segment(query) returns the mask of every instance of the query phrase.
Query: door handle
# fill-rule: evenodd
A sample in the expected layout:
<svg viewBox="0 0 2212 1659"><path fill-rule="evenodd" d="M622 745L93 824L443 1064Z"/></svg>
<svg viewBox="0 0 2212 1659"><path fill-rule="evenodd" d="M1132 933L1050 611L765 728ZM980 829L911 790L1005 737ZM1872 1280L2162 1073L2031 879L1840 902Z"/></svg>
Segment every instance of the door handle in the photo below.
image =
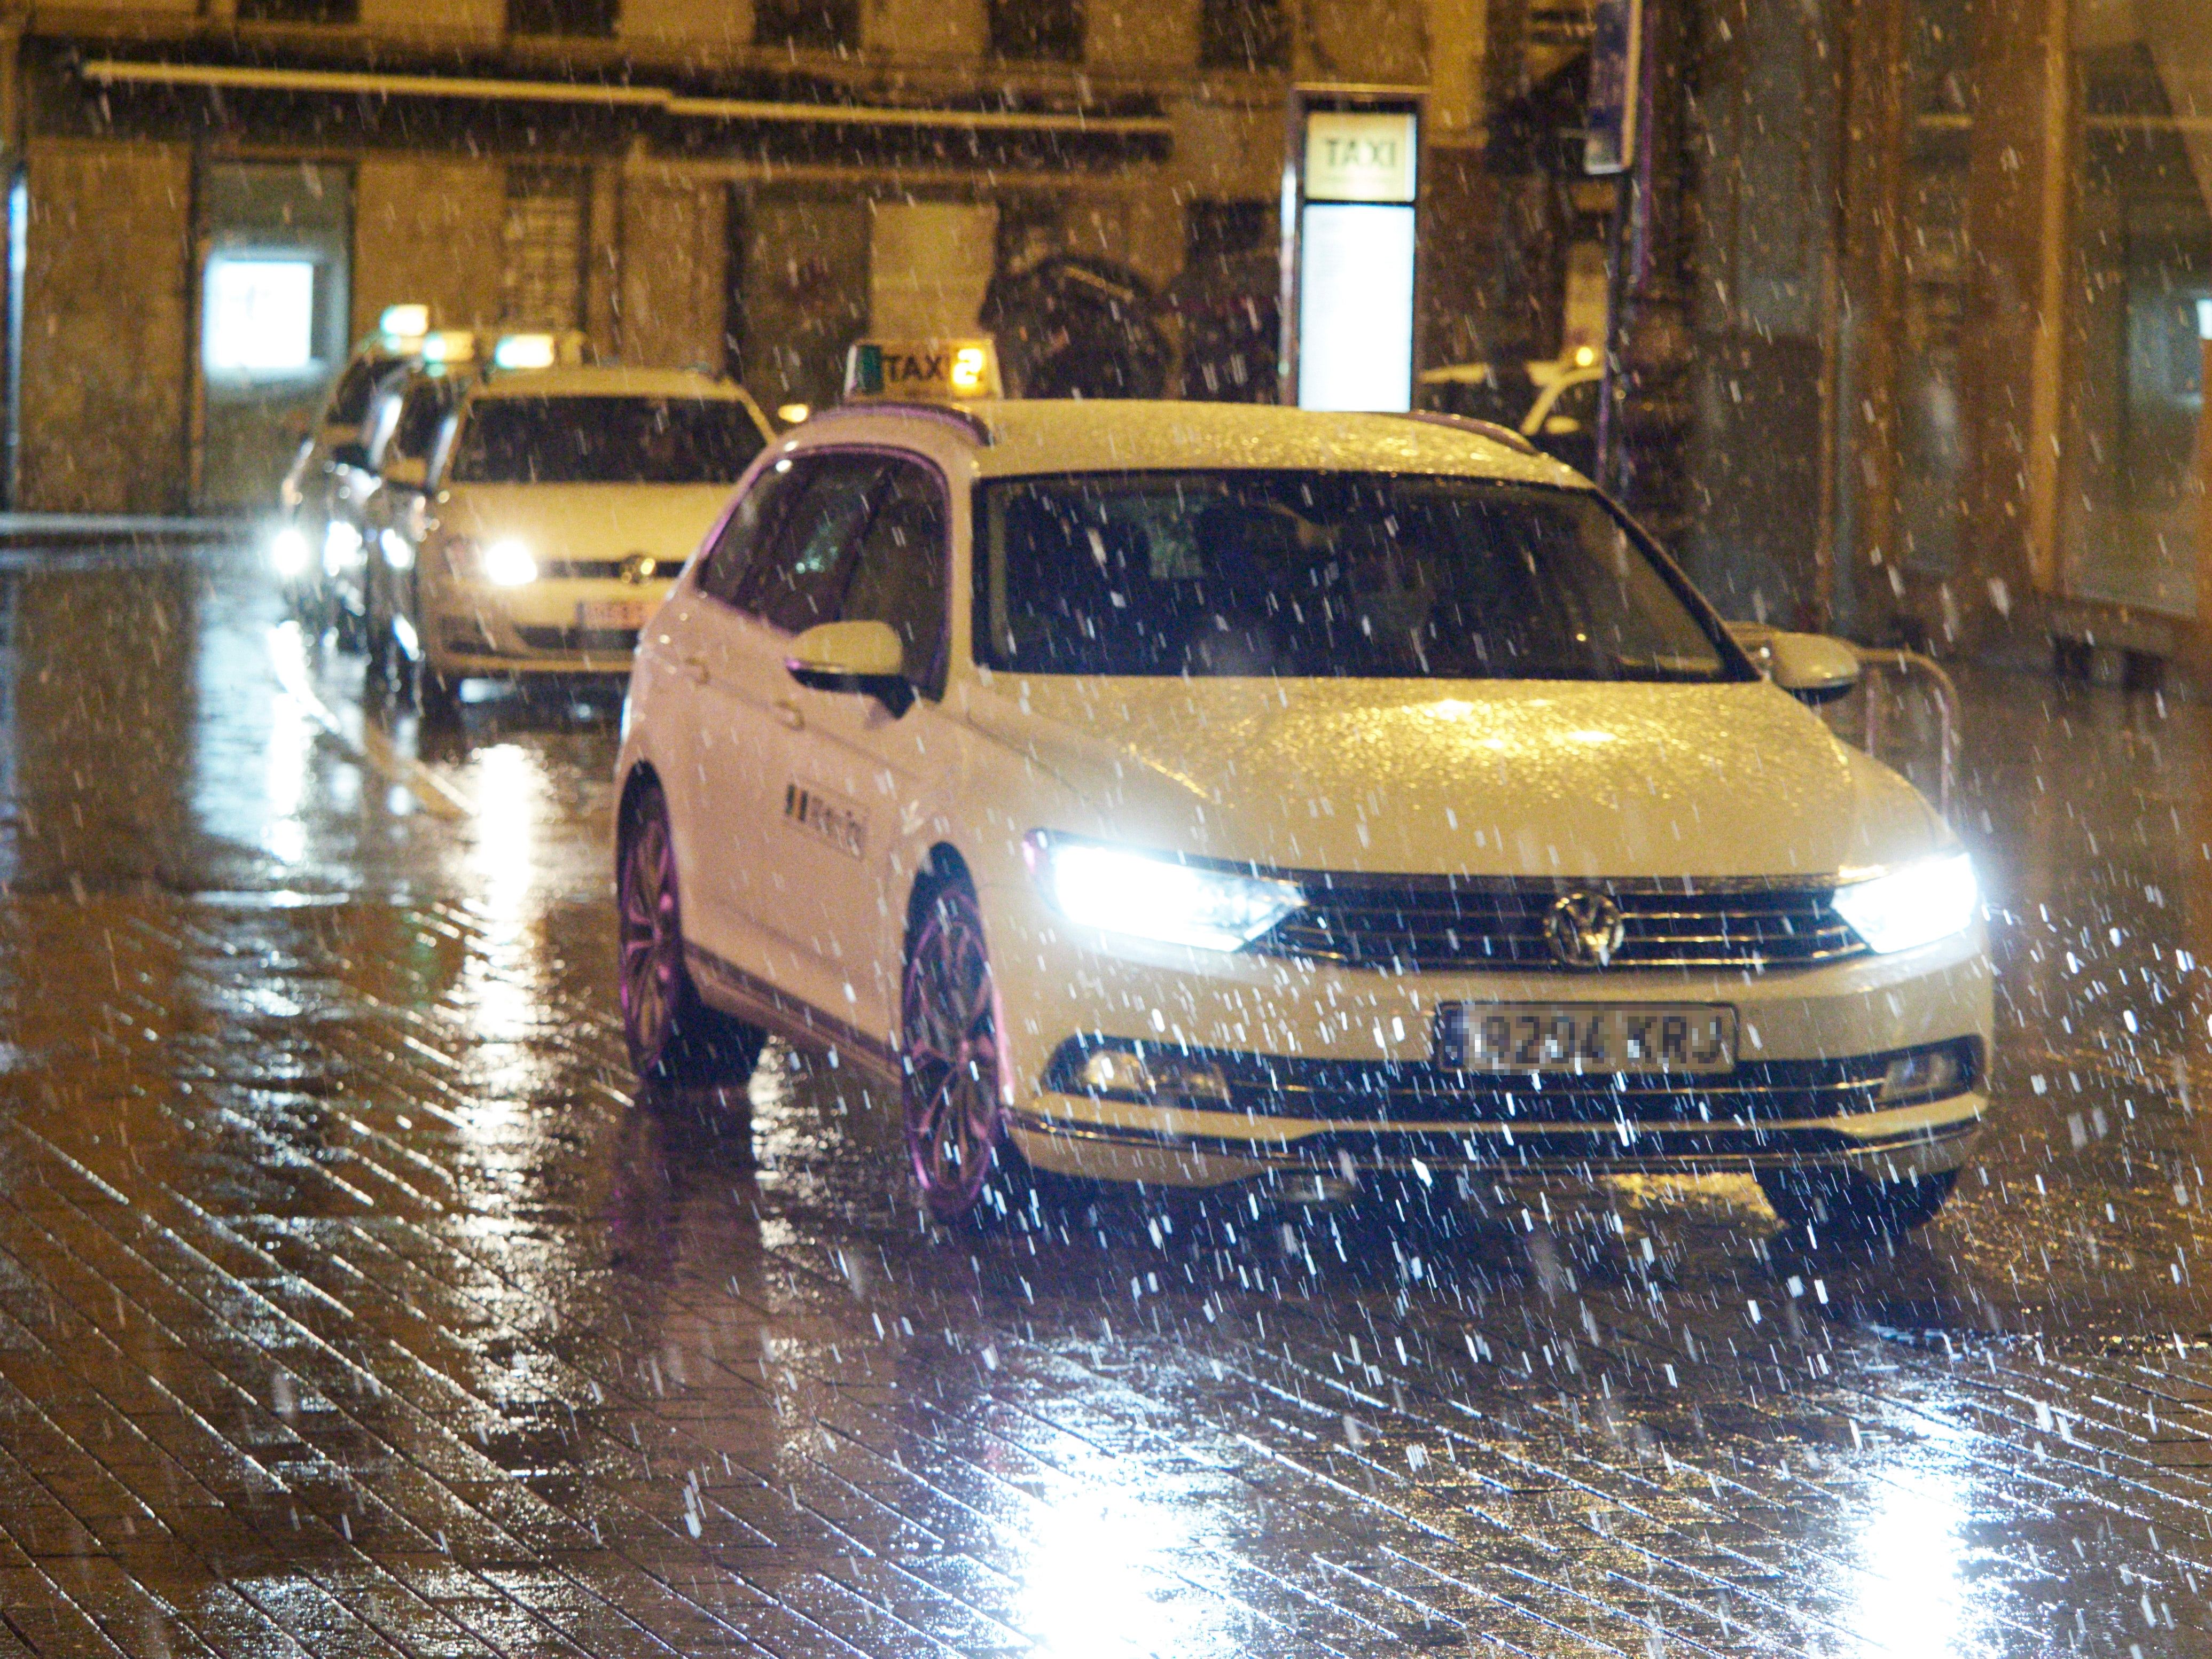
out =
<svg viewBox="0 0 2212 1659"><path fill-rule="evenodd" d="M791 730L803 729L805 723L804 715L795 702L788 698L778 698L773 705L781 722Z"/></svg>
<svg viewBox="0 0 2212 1659"><path fill-rule="evenodd" d="M707 658L693 653L678 655L677 660L678 665L683 673L696 684L704 685L709 682L710 675Z"/></svg>

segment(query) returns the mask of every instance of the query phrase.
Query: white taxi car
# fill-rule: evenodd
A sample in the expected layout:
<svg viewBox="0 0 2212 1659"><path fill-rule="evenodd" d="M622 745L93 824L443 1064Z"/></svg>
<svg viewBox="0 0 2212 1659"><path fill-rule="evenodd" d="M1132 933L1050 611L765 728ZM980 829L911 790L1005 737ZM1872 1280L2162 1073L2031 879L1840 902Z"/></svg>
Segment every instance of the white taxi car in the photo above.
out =
<svg viewBox="0 0 2212 1659"><path fill-rule="evenodd" d="M1799 698L1847 690L1856 663L1833 641L1778 635L1765 678L1675 568L1583 479L1495 428L1486 437L1447 417L1327 415L1230 404L981 401L962 408L850 406L818 416L764 455L641 638L618 760L620 994L631 1057L647 1079L742 1077L772 1030L878 1079L901 1106L913 1181L939 1218L996 1201L1028 1171L1191 1186L1254 1181L1315 1191L1377 1179L1502 1190L1504 1181L1619 1171L1751 1171L1790 1222L1896 1229L1926 1220L1945 1200L1983 1117L1993 986L1973 872L1949 829L1905 781L1835 738Z"/></svg>
<svg viewBox="0 0 2212 1659"><path fill-rule="evenodd" d="M626 673L640 626L664 597L685 558L723 508L733 483L769 442L771 428L743 387L700 372L563 364L515 349L542 337L508 337L494 348L492 365L459 397L426 465L384 480L396 500L377 540L391 573L390 626L398 649L416 663L425 713L451 713L462 682L472 677Z"/></svg>

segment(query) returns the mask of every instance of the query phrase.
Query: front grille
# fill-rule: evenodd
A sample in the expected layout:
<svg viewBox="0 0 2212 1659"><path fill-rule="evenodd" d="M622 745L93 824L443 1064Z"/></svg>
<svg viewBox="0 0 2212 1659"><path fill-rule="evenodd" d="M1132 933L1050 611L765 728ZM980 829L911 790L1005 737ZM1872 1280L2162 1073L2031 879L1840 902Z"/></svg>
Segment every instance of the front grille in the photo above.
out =
<svg viewBox="0 0 2212 1659"><path fill-rule="evenodd" d="M1595 880L1585 883L1531 883L1437 877L1327 874L1300 877L1307 902L1251 947L1266 953L1393 970L1504 968L1577 971L1557 959L1547 939L1546 919L1554 903L1571 891L1603 894L1619 906L1625 923L1622 941L1605 966L1613 969L1766 969L1808 966L1858 956L1867 949L1833 909L1832 889L1738 883L1707 884Z"/></svg>
<svg viewBox="0 0 2212 1659"><path fill-rule="evenodd" d="M1979 1085L1982 1047L1972 1038L1918 1049L1817 1060L1781 1060L1740 1064L1725 1075L1674 1079L1649 1075L1589 1075L1468 1073L1426 1060L1378 1061L1346 1060L1136 1045L1148 1055L1170 1056L1183 1066L1210 1064L1227 1087L1229 1099L1177 1098L1165 1103L1233 1111L1249 1117L1388 1123L1512 1122L1679 1124L1746 1127L1783 1121L1827 1119L1967 1092ZM1937 1092L1881 1097L1890 1065L1901 1057L1940 1049L1952 1054L1957 1075ZM1062 1044L1045 1072L1045 1087L1062 1093L1091 1093L1080 1082L1084 1060L1097 1040L1073 1037Z"/></svg>
<svg viewBox="0 0 2212 1659"><path fill-rule="evenodd" d="M518 626L516 632L528 648L535 651L629 656L635 653L638 635L636 630L620 629L585 629L574 628Z"/></svg>

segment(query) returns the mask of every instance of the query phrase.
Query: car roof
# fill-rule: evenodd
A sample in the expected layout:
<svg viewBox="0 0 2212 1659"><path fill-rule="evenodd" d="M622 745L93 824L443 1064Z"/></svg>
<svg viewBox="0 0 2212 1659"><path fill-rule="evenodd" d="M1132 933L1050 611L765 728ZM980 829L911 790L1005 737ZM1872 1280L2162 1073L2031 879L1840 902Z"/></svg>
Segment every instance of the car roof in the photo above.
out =
<svg viewBox="0 0 2212 1659"><path fill-rule="evenodd" d="M928 422L933 429L960 428L969 432L978 473L988 477L1073 471L1119 471L1231 468L1443 473L1557 484L1580 483L1573 471L1545 456L1526 454L1500 441L1443 421L1407 416L1309 411L1272 405L1134 400L1004 399L963 404L957 411L919 406L858 404L842 406L818 427L822 442L864 436L874 416L899 423Z"/></svg>
<svg viewBox="0 0 2212 1659"><path fill-rule="evenodd" d="M510 397L611 396L667 397L742 400L744 393L735 384L693 369L651 369L596 365L488 372L476 390L476 398Z"/></svg>

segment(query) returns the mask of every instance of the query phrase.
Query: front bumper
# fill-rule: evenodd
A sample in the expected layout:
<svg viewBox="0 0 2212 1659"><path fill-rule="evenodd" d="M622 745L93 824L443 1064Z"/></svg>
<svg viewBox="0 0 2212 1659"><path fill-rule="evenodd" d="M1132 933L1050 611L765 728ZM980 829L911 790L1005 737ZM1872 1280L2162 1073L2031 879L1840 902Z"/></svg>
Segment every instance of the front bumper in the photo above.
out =
<svg viewBox="0 0 2212 1659"><path fill-rule="evenodd" d="M1983 1081L1992 1027L1992 983L1982 926L1915 951L1768 971L1413 971L1389 974L1304 960L1129 945L1071 929L1016 884L986 890L1013 1089L1010 1132L1032 1164L1061 1174L1180 1186L1208 1186L1287 1171L1358 1173L1448 1169L1586 1176L1620 1171L1691 1174L1785 1167L1850 1167L1887 1181L1954 1170L1966 1160L1987 1108ZM1447 1004L1725 1004L1736 1008L1744 1048L1730 1075L1639 1085L1633 1079L1515 1079L1447 1072L1432 1056L1438 1007ZM1221 1061L1228 1087L1219 1099L1163 1092L1149 1099L1087 1092L1065 1061L1071 1049L1127 1046ZM1880 1084L1887 1059L1928 1048L1955 1048L1967 1060L1936 1097L1886 1097Z"/></svg>
<svg viewBox="0 0 2212 1659"><path fill-rule="evenodd" d="M1985 1097L1971 1091L1940 1100L1836 1116L1772 1119L1737 1123L1703 1121L1486 1119L1389 1121L1335 1118L1280 1119L1228 1111L1142 1105L1082 1095L1040 1094L1013 1115L1010 1128L1018 1146L1033 1165L1065 1175L1178 1187L1206 1187L1288 1173L1316 1173L1352 1181L1375 1175L1430 1176L1439 1171L1477 1172L1486 1177L1558 1175L1747 1173L1771 1168L1848 1168L1886 1182L1954 1170L1967 1159L1986 1111Z"/></svg>
<svg viewBox="0 0 2212 1659"><path fill-rule="evenodd" d="M647 589L605 582L556 579L507 590L472 585L449 589L426 599L422 638L427 662L435 672L451 678L526 675L628 675L635 658L638 629L580 626L581 605L608 599L641 604L647 617L665 595L666 584Z"/></svg>

